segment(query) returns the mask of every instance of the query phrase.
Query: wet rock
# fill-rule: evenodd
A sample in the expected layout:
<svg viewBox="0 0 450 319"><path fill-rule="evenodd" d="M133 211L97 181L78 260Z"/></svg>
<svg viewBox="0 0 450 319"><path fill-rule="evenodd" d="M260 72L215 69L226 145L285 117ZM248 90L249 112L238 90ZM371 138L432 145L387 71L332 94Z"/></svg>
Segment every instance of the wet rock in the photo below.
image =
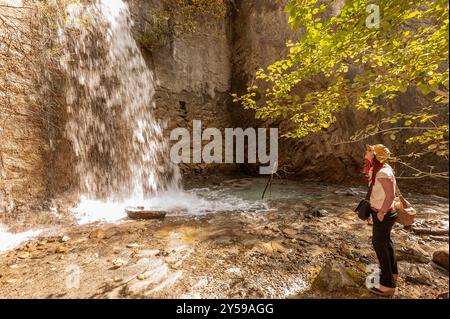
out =
<svg viewBox="0 0 450 319"><path fill-rule="evenodd" d="M64 236L61 238L61 242L68 242L71 238L68 236Z"/></svg>
<svg viewBox="0 0 450 319"><path fill-rule="evenodd" d="M265 225L264 228L269 230L275 233L279 232L280 230L278 226L274 224L267 224L269 225Z"/></svg>
<svg viewBox="0 0 450 319"><path fill-rule="evenodd" d="M315 207L311 209L306 213L306 216L317 217L323 217L329 214L327 210L316 207Z"/></svg>
<svg viewBox="0 0 450 319"><path fill-rule="evenodd" d="M95 230L89 234L89 238L92 239L103 239L105 237L105 233L104 231L100 229L97 229Z"/></svg>
<svg viewBox="0 0 450 319"><path fill-rule="evenodd" d="M50 236L46 238L46 240L48 243L52 243L55 242L60 241L61 237L59 236Z"/></svg>
<svg viewBox="0 0 450 319"><path fill-rule="evenodd" d="M303 242L309 244L314 244L316 241L313 237L307 234L301 234L297 236L296 235L296 240L300 242Z"/></svg>
<svg viewBox="0 0 450 319"><path fill-rule="evenodd" d="M183 214L188 212L189 211L185 208L179 207L173 207L175 208L171 208L170 211L171 214Z"/></svg>
<svg viewBox="0 0 450 319"><path fill-rule="evenodd" d="M415 284L431 286L432 284L432 279L431 274L427 270L422 267L414 265L408 269L408 273L406 277L406 281L411 282L409 283Z"/></svg>
<svg viewBox="0 0 450 319"><path fill-rule="evenodd" d="M362 257L359 257L358 261L363 264L368 265L371 263L367 258L360 256Z"/></svg>
<svg viewBox="0 0 450 319"><path fill-rule="evenodd" d="M228 273L238 274L241 273L241 269L236 267L232 267L234 268L230 268L225 271Z"/></svg>
<svg viewBox="0 0 450 319"><path fill-rule="evenodd" d="M347 271L343 266L338 264L334 262L329 261L321 270L316 278L313 283L313 287L320 290L324 290L330 292L345 290L345 289L359 287L353 280L350 276Z"/></svg>
<svg viewBox="0 0 450 319"><path fill-rule="evenodd" d="M125 209L127 216L131 219L160 219L165 217L167 213L168 212L157 210L151 210L145 209L142 207L128 207Z"/></svg>
<svg viewBox="0 0 450 319"><path fill-rule="evenodd" d="M46 245L47 243L47 241L46 240L42 240L37 243L38 247L41 247Z"/></svg>
<svg viewBox="0 0 450 319"><path fill-rule="evenodd" d="M117 258L112 261L113 267L111 268L116 269L117 269L125 265L126 265L126 261L120 258Z"/></svg>
<svg viewBox="0 0 450 319"><path fill-rule="evenodd" d="M133 243L131 244L127 244L126 247L129 248L139 248L139 244L137 243Z"/></svg>
<svg viewBox="0 0 450 319"><path fill-rule="evenodd" d="M150 249L146 250L143 250L139 252L136 256L137 257L151 257L158 256L160 254L160 250L154 249Z"/></svg>
<svg viewBox="0 0 450 319"><path fill-rule="evenodd" d="M358 193L351 189L347 190L338 190L334 191L335 194L341 196L357 196L358 194Z"/></svg>
<svg viewBox="0 0 450 319"><path fill-rule="evenodd" d="M37 242L33 241L29 242L28 242L25 246L28 252L29 251L33 251L35 250L37 246Z"/></svg>
<svg viewBox="0 0 450 319"><path fill-rule="evenodd" d="M449 299L449 293L448 291L443 293L442 293L437 296L436 299Z"/></svg>
<svg viewBox="0 0 450 319"><path fill-rule="evenodd" d="M42 253L33 254L31 257L31 259L41 259L47 256L45 255L47 254L40 252Z"/></svg>
<svg viewBox="0 0 450 319"><path fill-rule="evenodd" d="M300 212L304 212L308 210L308 206L305 205L300 203L296 203L293 208L295 210L293 211Z"/></svg>
<svg viewBox="0 0 450 319"><path fill-rule="evenodd" d="M68 248L64 246L60 245L61 246L57 246L55 250L56 253L64 253L68 251Z"/></svg>
<svg viewBox="0 0 450 319"><path fill-rule="evenodd" d="M18 255L18 258L22 259L26 259L30 257L30 253L26 251L23 252Z"/></svg>
<svg viewBox="0 0 450 319"><path fill-rule="evenodd" d="M447 250L438 250L433 253L433 261L440 266L444 268L448 271L449 271L449 251Z"/></svg>
<svg viewBox="0 0 450 319"><path fill-rule="evenodd" d="M415 245L411 247L403 247L397 250L396 252L397 258L400 262L401 260L405 261L423 263L427 263L430 261L430 257L428 253L423 250L422 248L417 245Z"/></svg>
<svg viewBox="0 0 450 319"><path fill-rule="evenodd" d="M9 278L11 279L7 279L5 282L8 284L11 284L12 285L18 282L18 279L16 278Z"/></svg>
<svg viewBox="0 0 450 319"><path fill-rule="evenodd" d="M354 257L354 253L348 248L346 244L344 244L344 243L340 245L339 250L341 254L350 259L352 259Z"/></svg>
<svg viewBox="0 0 450 319"><path fill-rule="evenodd" d="M109 228L104 231L104 239L109 239L118 234L119 233L117 229L115 228Z"/></svg>
<svg viewBox="0 0 450 319"><path fill-rule="evenodd" d="M438 236L430 235L430 239L436 241L449 243L449 237L447 236Z"/></svg>
<svg viewBox="0 0 450 319"><path fill-rule="evenodd" d="M436 229L438 228L433 229L428 227L423 227L421 228L417 227L413 227L412 229L414 233L419 234L419 235L422 234L440 236L447 235L448 237L449 231L448 229Z"/></svg>
<svg viewBox="0 0 450 319"><path fill-rule="evenodd" d="M138 274L136 278L139 280L143 280L147 279L147 276L144 274Z"/></svg>
<svg viewBox="0 0 450 319"><path fill-rule="evenodd" d="M296 229L288 228L283 229L282 231L285 236L286 237L292 239L296 237L297 233L298 233Z"/></svg>
<svg viewBox="0 0 450 319"><path fill-rule="evenodd" d="M352 220L356 219L357 215L354 211L347 211L349 212L345 212L339 215L339 217L347 220Z"/></svg>
<svg viewBox="0 0 450 319"><path fill-rule="evenodd" d="M256 250L266 254L283 253L287 253L289 250L285 247L279 242L273 241L269 241L271 242L261 243L255 245Z"/></svg>

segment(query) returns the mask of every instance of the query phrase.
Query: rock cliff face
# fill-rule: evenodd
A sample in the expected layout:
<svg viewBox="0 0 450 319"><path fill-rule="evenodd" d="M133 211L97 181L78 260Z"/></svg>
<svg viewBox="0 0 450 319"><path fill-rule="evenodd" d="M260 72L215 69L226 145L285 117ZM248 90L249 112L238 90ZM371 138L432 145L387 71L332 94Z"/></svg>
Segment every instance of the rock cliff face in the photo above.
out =
<svg viewBox="0 0 450 319"><path fill-rule="evenodd" d="M146 35L161 31L155 29L151 22L162 15L164 1L158 0L144 1L132 0L128 2L135 25L135 33L145 58L154 75L157 84L156 88L155 101L157 110L156 115L165 125L168 135L171 129L179 127L188 129L192 133L192 120L202 120L202 128L211 127L217 128L222 131L227 127L233 127L231 115L228 104L230 98L231 76L230 17L226 14L222 16L213 16L203 15L192 18L188 21L183 21L183 17L178 16L172 17L159 28L164 28L168 26L167 39L163 45L148 49L140 40ZM181 164L181 168L184 174L217 171L215 170L228 171L236 169L235 165L223 165ZM193 24L192 28L182 28L181 25Z"/></svg>
<svg viewBox="0 0 450 319"><path fill-rule="evenodd" d="M48 125L49 119L46 115L45 107L39 101L39 90L34 86L33 77L36 67L35 62L39 60L39 55L34 51L39 44L31 33L31 26L28 21L31 10L13 10L14 5L4 0L0 4L7 4L0 8L1 18L3 22L0 27L0 56L2 56L0 64L0 202L0 222L3 217L8 218L8 213L20 209L26 210L47 197L47 185L48 159L50 147L48 141ZM18 25L23 28L23 32L16 31ZM28 5L26 0L23 5ZM38 16L33 18L38 20ZM32 40L32 45L28 45Z"/></svg>
<svg viewBox="0 0 450 319"><path fill-rule="evenodd" d="M17 209L26 209L33 205L33 203L40 202L47 196L48 153L49 149L47 141L45 122L36 117L25 102L18 99L13 102L15 109L14 113L8 112L0 109L0 213L13 211Z"/></svg>

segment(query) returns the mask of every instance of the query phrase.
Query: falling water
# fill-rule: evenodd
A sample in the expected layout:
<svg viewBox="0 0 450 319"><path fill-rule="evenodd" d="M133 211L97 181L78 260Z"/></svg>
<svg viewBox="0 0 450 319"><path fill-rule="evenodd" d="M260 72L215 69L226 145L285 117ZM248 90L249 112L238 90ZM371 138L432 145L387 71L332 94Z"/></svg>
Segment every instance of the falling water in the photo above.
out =
<svg viewBox="0 0 450 319"><path fill-rule="evenodd" d="M210 189L207 194L183 191L180 186L180 174L177 166L171 162L168 142L163 135L162 128L154 116L155 105L153 99L155 88L153 74L146 64L131 32L132 22L129 10L123 0L84 0L70 3L59 20L58 40L63 53L59 63L64 74L67 111L66 135L72 144L76 157L75 170L78 178L81 202L71 209L80 224L99 221L115 222L125 217L125 206L143 206L150 209L159 209L174 213L200 214L228 210L244 210L260 208L261 204L246 201L236 197L213 193Z"/></svg>
<svg viewBox="0 0 450 319"><path fill-rule="evenodd" d="M168 143L164 137L162 129L153 112L155 107L153 100L155 89L153 74L146 64L142 55L131 33L132 21L127 5L121 0L100 0L71 3L67 6L66 15L60 19L58 39L64 54L59 63L65 75L65 86L68 115L65 134L72 144L77 159L75 169L79 182L80 193L88 199L101 199L111 201L123 201L131 198L142 201L160 192L178 188L180 176L177 166L170 161Z"/></svg>

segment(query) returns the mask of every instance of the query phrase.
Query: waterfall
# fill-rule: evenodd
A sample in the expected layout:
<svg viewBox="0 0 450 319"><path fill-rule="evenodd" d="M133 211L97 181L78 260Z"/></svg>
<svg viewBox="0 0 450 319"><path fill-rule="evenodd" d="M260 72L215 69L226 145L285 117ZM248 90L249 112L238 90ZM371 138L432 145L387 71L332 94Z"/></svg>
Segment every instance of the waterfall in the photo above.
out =
<svg viewBox="0 0 450 319"><path fill-rule="evenodd" d="M63 54L60 60L60 66L64 74L67 110L66 136L72 144L77 161L74 168L79 180L79 191L86 199L98 199L110 201L122 201L132 199L136 202L142 201L161 192L178 188L180 183L180 174L177 166L171 162L169 155L169 145L163 134L162 126L154 117L154 103L155 83L152 72L148 67L131 33L132 21L127 4L121 0L95 0L70 3L59 20L58 41Z"/></svg>
<svg viewBox="0 0 450 319"><path fill-rule="evenodd" d="M88 0L78 1L66 0L67 6L59 18L57 38L62 55L59 63L63 74L67 113L65 132L76 156L74 168L79 181L80 203L70 209L80 225L97 221L116 222L126 217L125 206L143 206L150 209L163 210L173 214L191 214L195 215L227 210L252 210L261 208L261 203L254 203L209 189L205 192L198 190L184 191L181 187L179 168L170 159L169 141L164 138L162 126L154 117L154 103L155 83L152 72L148 67L131 33L132 21L128 7L123 0ZM54 0L60 6L61 0Z"/></svg>

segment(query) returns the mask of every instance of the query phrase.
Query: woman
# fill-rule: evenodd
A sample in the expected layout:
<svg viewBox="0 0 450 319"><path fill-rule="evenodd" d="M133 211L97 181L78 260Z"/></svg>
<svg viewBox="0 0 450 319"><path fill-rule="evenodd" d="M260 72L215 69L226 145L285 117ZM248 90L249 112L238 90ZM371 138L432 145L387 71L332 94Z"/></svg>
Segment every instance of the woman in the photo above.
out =
<svg viewBox="0 0 450 319"><path fill-rule="evenodd" d="M373 228L372 243L378 259L381 270L379 287L370 289L373 293L384 296L392 296L395 292L398 273L397 263L394 249L390 234L393 226L397 217L394 206L395 190L395 176L392 167L386 163L390 153L389 149L385 146L381 144L375 145L366 145L366 154L365 152L366 165L363 172L369 176L369 184L374 183L370 199L372 211Z"/></svg>

